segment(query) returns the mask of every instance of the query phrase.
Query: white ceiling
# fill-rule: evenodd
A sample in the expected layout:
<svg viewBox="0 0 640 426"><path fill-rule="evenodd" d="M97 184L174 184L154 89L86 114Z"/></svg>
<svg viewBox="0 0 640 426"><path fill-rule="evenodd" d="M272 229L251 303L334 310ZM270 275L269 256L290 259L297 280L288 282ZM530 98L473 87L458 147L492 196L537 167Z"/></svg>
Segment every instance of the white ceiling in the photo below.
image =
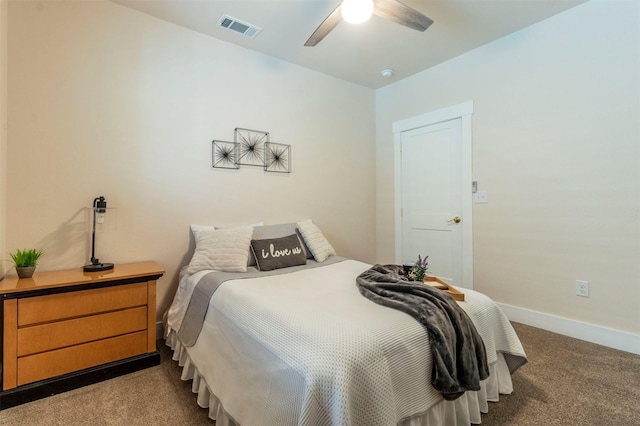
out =
<svg viewBox="0 0 640 426"><path fill-rule="evenodd" d="M580 4L586 0L401 0L435 21L425 32L416 31L375 16L364 24L353 25L342 22L315 47L305 47L304 43L329 13L339 4L340 0L110 0L116 3L213 37L370 88L379 88L404 78ZM217 27L218 19L224 14L262 28L262 32L253 39ZM394 77L386 78L381 75L381 69L394 69Z"/></svg>

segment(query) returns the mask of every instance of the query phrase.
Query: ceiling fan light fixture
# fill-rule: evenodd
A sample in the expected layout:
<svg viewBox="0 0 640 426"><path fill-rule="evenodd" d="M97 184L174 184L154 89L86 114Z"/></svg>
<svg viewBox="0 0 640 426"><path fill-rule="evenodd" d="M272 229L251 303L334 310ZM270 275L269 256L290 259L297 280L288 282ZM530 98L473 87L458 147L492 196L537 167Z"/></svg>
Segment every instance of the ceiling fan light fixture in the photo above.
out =
<svg viewBox="0 0 640 426"><path fill-rule="evenodd" d="M341 11L343 19L348 23L357 24L365 22L371 17L374 5L372 0L343 0L341 6Z"/></svg>

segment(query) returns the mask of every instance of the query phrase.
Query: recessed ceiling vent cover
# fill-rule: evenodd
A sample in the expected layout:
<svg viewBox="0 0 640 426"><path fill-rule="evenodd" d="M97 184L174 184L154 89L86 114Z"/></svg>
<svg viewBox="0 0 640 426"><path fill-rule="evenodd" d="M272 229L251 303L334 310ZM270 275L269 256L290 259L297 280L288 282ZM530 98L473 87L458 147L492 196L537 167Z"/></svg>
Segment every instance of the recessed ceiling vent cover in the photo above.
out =
<svg viewBox="0 0 640 426"><path fill-rule="evenodd" d="M238 33L250 38L255 38L262 30L262 28L256 26L239 20L235 18L231 17L227 15L222 15L218 21L218 26L225 29Z"/></svg>

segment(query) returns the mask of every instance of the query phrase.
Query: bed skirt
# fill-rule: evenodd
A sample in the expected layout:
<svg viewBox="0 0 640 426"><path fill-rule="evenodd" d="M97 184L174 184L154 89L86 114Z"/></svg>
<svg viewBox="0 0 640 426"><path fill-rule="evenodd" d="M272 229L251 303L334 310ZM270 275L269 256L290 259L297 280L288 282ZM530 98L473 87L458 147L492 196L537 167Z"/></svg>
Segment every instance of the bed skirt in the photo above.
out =
<svg viewBox="0 0 640 426"><path fill-rule="evenodd" d="M497 361L489 365L490 375L486 380L482 381L480 391L468 391L461 397L453 401L442 400L426 412L401 421L398 426L436 426L445 425L467 426L471 424L481 424L481 413L488 413L488 402L498 402L500 394L509 394L513 391L510 371L501 352L497 352ZM210 392L209 387L190 358L186 348L182 345L174 331L170 331L166 339L166 343L173 351L172 359L178 362L179 366L183 368L181 378L185 381L192 380L192 392L197 394L197 404L201 407L209 410L209 417L216 421L216 426L233 426L237 424L224 408L216 396Z"/></svg>

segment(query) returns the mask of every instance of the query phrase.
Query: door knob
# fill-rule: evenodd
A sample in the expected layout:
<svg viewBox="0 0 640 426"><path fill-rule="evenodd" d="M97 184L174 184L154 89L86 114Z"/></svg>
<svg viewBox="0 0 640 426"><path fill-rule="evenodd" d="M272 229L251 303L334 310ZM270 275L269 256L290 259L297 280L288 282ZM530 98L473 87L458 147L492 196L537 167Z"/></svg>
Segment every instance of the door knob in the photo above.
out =
<svg viewBox="0 0 640 426"><path fill-rule="evenodd" d="M458 216L455 217L447 221L449 223L453 222L455 223L459 223L461 222L461 218Z"/></svg>

